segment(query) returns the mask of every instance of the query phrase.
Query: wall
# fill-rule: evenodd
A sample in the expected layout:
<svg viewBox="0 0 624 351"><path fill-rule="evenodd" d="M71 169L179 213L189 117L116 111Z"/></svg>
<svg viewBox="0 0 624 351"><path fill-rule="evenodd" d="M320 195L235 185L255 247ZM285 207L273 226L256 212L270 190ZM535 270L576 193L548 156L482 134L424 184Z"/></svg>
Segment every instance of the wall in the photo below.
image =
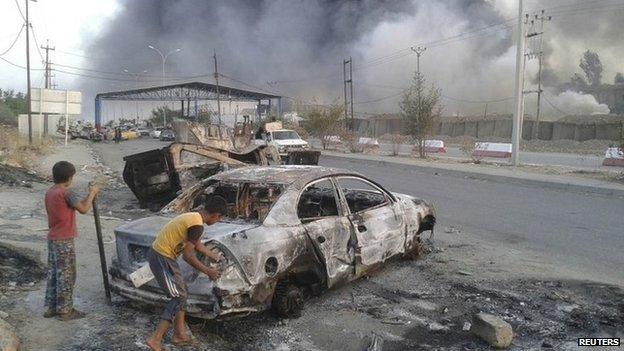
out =
<svg viewBox="0 0 624 351"><path fill-rule="evenodd" d="M593 140L593 139L618 141L622 136L624 123L586 123L556 122L543 121L539 122L538 140L557 140L566 139L580 141ZM511 139L513 124L511 119L496 119L494 120L462 121L451 121L445 120L435 123L433 129L433 135L457 137L462 136L468 136L480 139L494 138ZM360 134L378 137L385 134L406 134L400 119L394 118L390 119L378 119L374 120L356 119L356 125ZM533 137L533 128L537 126L534 120L524 120L523 125L522 136L526 141Z"/></svg>
<svg viewBox="0 0 624 351"><path fill-rule="evenodd" d="M43 136L44 126L44 116L39 114L31 114L32 122L32 132L33 138L40 138ZM52 115L48 115L48 131L50 135L55 136L61 136L61 134L57 132L57 125L60 120L64 120L64 115ZM18 117L18 130L21 136L28 136L28 114L20 114Z"/></svg>

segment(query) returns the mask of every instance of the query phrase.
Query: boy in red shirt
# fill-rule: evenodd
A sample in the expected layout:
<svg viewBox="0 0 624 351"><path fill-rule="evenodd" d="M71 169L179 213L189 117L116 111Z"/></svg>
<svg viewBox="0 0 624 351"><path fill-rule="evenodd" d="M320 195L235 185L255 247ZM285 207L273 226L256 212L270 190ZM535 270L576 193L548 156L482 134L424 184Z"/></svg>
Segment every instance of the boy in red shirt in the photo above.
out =
<svg viewBox="0 0 624 351"><path fill-rule="evenodd" d="M49 231L48 236L48 267L47 286L45 298L46 311L43 317L48 318L55 316L59 319L65 321L84 317L84 313L73 308L73 290L76 278L76 269L74 239L77 235L75 210L85 215L91 208L92 203L99 190L97 186L90 184L87 196L81 200L75 190L70 188L76 168L70 162L60 161L55 164L52 169L54 184L45 194L45 205L48 218Z"/></svg>

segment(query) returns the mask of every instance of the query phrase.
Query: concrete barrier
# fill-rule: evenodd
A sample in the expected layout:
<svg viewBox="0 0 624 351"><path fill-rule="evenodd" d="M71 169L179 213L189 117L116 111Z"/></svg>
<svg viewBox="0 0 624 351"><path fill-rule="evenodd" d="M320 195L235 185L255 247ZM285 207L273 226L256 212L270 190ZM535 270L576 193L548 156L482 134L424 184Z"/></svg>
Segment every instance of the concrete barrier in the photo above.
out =
<svg viewBox="0 0 624 351"><path fill-rule="evenodd" d="M613 166L624 167L624 150L615 147L611 147L606 150L605 154L605 158L603 161L602 165L605 166Z"/></svg>
<svg viewBox="0 0 624 351"><path fill-rule="evenodd" d="M441 140L425 140L425 152L430 153L446 153L446 149L443 141ZM415 145L415 149L417 148Z"/></svg>
<svg viewBox="0 0 624 351"><path fill-rule="evenodd" d="M361 148L363 153L371 154L372 153L377 153L379 150L379 143L377 139L376 138L360 137L358 140L358 144Z"/></svg>
<svg viewBox="0 0 624 351"><path fill-rule="evenodd" d="M511 143L500 143L480 142L476 142L475 145L475 149L472 155L476 157L486 157L507 158L511 157L512 149Z"/></svg>

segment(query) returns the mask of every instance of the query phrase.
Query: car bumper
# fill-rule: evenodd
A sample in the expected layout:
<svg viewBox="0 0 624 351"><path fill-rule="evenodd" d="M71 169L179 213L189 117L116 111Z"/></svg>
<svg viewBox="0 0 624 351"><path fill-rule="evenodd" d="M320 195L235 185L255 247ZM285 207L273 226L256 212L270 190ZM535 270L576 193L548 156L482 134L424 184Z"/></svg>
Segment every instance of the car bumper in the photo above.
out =
<svg viewBox="0 0 624 351"><path fill-rule="evenodd" d="M118 278L112 277L110 284L111 291L129 300L141 302L153 306L163 306L171 299L164 294L134 287L134 285L127 281ZM189 296L187 299L187 303L186 310L189 315L204 319L214 319L218 317L220 313L218 302L206 300L193 296Z"/></svg>
<svg viewBox="0 0 624 351"><path fill-rule="evenodd" d="M257 312L264 309L252 306L238 306L225 309L222 309L219 300L222 299L229 301L237 297L229 295L219 298L212 294L207 293L202 295L192 294L188 296L185 310L191 316L203 319L214 319L221 320L247 316L253 312ZM109 270L109 283L111 291L116 294L129 300L143 303L153 306L163 306L171 299L163 292L150 290L143 288L136 288L130 281L123 278L123 274L120 271L114 261Z"/></svg>

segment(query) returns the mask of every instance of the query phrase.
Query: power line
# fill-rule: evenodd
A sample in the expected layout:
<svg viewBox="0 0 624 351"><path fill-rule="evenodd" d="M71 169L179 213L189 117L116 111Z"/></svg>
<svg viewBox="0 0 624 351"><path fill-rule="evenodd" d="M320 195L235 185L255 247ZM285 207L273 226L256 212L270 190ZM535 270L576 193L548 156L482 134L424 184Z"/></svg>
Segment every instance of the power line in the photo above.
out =
<svg viewBox="0 0 624 351"><path fill-rule="evenodd" d="M372 103L381 101L397 97L403 94L403 92L399 92L391 95L376 99L372 100L362 101L354 102L354 104L359 104L357 105Z"/></svg>
<svg viewBox="0 0 624 351"><path fill-rule="evenodd" d="M33 38L35 42L37 51L40 57L42 62L45 62L45 60L40 49L40 46L36 37L34 29L32 26L32 24L29 24L30 28L31 33L32 31Z"/></svg>
<svg viewBox="0 0 624 351"><path fill-rule="evenodd" d="M559 112L564 116L568 115L569 114L563 111L552 103L546 96L546 94L543 95L545 101L553 108Z"/></svg>
<svg viewBox="0 0 624 351"><path fill-rule="evenodd" d="M0 53L0 56L7 54L14 46L17 42L23 31L25 25L22 25L21 29L20 30L16 36L13 42L12 43L4 52Z"/></svg>
<svg viewBox="0 0 624 351"><path fill-rule="evenodd" d="M20 14L24 21L26 21L26 18L23 13L19 4L18 0L15 0L15 3Z"/></svg>
<svg viewBox="0 0 624 351"><path fill-rule="evenodd" d="M0 60L2 60L13 66L26 70L27 68L18 64L12 62L0 56ZM46 69L40 69L32 68L29 70L34 71L43 71Z"/></svg>

